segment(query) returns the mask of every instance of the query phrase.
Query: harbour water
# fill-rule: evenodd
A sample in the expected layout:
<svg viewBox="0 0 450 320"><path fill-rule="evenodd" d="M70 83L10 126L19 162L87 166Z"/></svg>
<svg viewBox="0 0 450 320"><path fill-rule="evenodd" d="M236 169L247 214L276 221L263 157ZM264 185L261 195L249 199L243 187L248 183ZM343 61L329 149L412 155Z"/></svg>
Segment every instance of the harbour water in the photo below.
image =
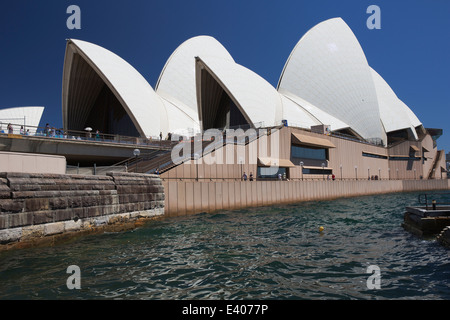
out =
<svg viewBox="0 0 450 320"><path fill-rule="evenodd" d="M399 193L249 209L173 218L164 218L128 232L87 236L50 247L19 250L0 253L0 299L170 299L223 299L230 300L257 299L429 299L450 300L450 252L435 241L420 239L406 232L401 226L405 206L417 205L418 193ZM67 268L73 265L79 266L81 289L70 290L67 285ZM368 288L368 281L374 274L367 272L369 266L377 266L380 271L380 288Z"/></svg>

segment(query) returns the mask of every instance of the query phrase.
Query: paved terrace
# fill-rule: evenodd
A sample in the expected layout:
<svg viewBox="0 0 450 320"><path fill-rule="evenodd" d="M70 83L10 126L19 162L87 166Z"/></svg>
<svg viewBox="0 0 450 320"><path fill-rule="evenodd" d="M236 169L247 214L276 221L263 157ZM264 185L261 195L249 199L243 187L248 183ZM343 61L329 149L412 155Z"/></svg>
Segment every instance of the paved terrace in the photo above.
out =
<svg viewBox="0 0 450 320"><path fill-rule="evenodd" d="M161 139L156 137L150 138L130 137L117 135L113 135L84 131L68 131L64 132L59 129L53 130L40 127L31 127L27 126L22 134L20 130L21 125L13 125L12 133L6 129L8 125L3 123L0 133L0 151L61 155L66 157L68 165L92 166L94 163L97 165L109 166L134 157L133 151L138 148L142 155L155 156L161 153L167 153L176 142ZM31 133L25 134L26 130L30 130Z"/></svg>

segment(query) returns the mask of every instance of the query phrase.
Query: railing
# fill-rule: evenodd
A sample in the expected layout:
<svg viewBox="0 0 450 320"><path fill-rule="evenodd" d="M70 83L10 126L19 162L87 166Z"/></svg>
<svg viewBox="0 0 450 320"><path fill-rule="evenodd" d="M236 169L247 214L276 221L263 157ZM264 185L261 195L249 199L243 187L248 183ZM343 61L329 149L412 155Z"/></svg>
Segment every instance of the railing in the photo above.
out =
<svg viewBox="0 0 450 320"><path fill-rule="evenodd" d="M84 167L68 165L66 167L66 174L79 175L106 175L106 173L111 172L127 172L127 167L126 165L118 166L96 166L96 165L89 167Z"/></svg>
<svg viewBox="0 0 450 320"><path fill-rule="evenodd" d="M441 192L443 193L436 192L438 193L426 194L421 194L418 196L418 200L419 204L424 205L428 211L428 209L430 205L433 210L436 210L438 204L439 205L445 205L450 206L450 200L447 200L444 202L437 202L436 198L442 198L442 196L447 196L447 198L445 199L450 199L450 193L448 192ZM431 196L431 200L429 199Z"/></svg>
<svg viewBox="0 0 450 320"><path fill-rule="evenodd" d="M152 146L166 149L170 149L174 144L179 143L168 140L163 140L158 137L149 137L149 138L125 136L116 134L107 134L99 132L70 130L64 130L59 128L49 127L23 126L25 125L0 122L0 134L9 134L20 135L24 137L34 137L54 139L61 139L73 141L84 141L109 143L135 145L141 145Z"/></svg>
<svg viewBox="0 0 450 320"><path fill-rule="evenodd" d="M352 135L347 134L339 132L331 132L327 134L322 134L351 141L367 144L371 145L384 147L384 145L382 139L378 138L374 138L365 140ZM316 134L320 134L322 133L314 132L308 128L306 128L297 123L291 122L289 122L287 126L290 127L309 132L318 133ZM286 126L283 123L282 126Z"/></svg>
<svg viewBox="0 0 450 320"><path fill-rule="evenodd" d="M160 158L154 157L145 159L145 157L138 157L137 159L130 161L129 166L130 171L134 171L146 173L158 173L160 174L177 166L185 162L193 160L196 158L195 154L200 153L202 157L228 144L240 144L245 145L259 138L261 136L257 130L255 135L245 137L245 140L235 142L235 135L232 140L226 137L226 129L222 131L222 140L216 141L212 139L210 140L205 140L197 141L198 137L191 137L187 140L180 140L180 142L188 143L192 143L191 150L191 154L185 157L177 163L174 163L171 157L171 153L160 155ZM201 150L195 150L195 142L201 142L202 148ZM270 129L272 134L281 127L265 128ZM209 151L205 153L204 150L208 147ZM241 127L237 129L243 129Z"/></svg>
<svg viewBox="0 0 450 320"><path fill-rule="evenodd" d="M336 177L335 179L329 178L325 175L325 177L317 175L315 177L293 178L284 178L280 179L275 177L274 178L270 178L254 177L253 181L328 181L332 182L343 181L372 181L370 182L379 181L399 181L399 180L403 181L408 180L412 181L415 180L419 181L419 180L411 178L412 179L396 179L390 178L374 179L348 178L344 178ZM181 181L186 180L195 180L216 181L223 180L221 181L229 180L233 180L237 181L244 180L240 177L206 177L208 178L202 177L165 177L161 176L161 180L177 180ZM249 181L249 179L246 180ZM420 180L421 181L425 180Z"/></svg>
<svg viewBox="0 0 450 320"><path fill-rule="evenodd" d="M443 155L444 155L444 151L442 150L438 150L432 164L428 173L428 179L435 179L435 175L436 171L439 167L439 164ZM441 178L442 176L442 171L441 173Z"/></svg>

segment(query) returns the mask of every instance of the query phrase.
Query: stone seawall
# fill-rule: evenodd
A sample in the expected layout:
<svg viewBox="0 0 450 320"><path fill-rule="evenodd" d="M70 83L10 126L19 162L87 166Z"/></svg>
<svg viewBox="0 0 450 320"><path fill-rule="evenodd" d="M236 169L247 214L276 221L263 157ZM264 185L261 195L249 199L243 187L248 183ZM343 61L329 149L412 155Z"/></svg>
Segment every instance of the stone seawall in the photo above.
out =
<svg viewBox="0 0 450 320"><path fill-rule="evenodd" d="M144 221L164 214L164 188L159 177L154 175L149 175L111 172L104 176L59 175L53 174L0 173L0 250L15 247L26 247L51 242L77 234L83 234L113 230L117 231L133 228Z"/></svg>

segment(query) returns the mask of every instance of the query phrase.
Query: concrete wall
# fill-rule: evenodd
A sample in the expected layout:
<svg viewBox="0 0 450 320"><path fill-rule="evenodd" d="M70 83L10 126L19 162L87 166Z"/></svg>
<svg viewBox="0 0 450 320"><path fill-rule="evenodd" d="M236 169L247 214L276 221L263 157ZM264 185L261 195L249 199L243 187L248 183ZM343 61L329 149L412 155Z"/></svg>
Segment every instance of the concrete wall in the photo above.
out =
<svg viewBox="0 0 450 320"><path fill-rule="evenodd" d="M0 173L0 249L32 245L44 239L69 233L86 232L91 232L104 229L111 225L122 228L124 224L133 223L142 218L150 218L164 214L164 190L160 179L156 176L150 175L119 173L110 173L105 176L60 175L40 174L7 173Z"/></svg>
<svg viewBox="0 0 450 320"><path fill-rule="evenodd" d="M64 174L66 173L66 160L64 156L48 155L27 153L5 152L0 152L0 172L11 172L34 173Z"/></svg>
<svg viewBox="0 0 450 320"><path fill-rule="evenodd" d="M257 181L250 182L236 181L194 181L166 180L163 183L166 192L165 205L165 216L179 216L205 212L212 212L218 210L230 210L248 207L266 206L276 204L329 199L395 192L450 189L450 180L414 180L404 181L400 180L356 181Z"/></svg>

